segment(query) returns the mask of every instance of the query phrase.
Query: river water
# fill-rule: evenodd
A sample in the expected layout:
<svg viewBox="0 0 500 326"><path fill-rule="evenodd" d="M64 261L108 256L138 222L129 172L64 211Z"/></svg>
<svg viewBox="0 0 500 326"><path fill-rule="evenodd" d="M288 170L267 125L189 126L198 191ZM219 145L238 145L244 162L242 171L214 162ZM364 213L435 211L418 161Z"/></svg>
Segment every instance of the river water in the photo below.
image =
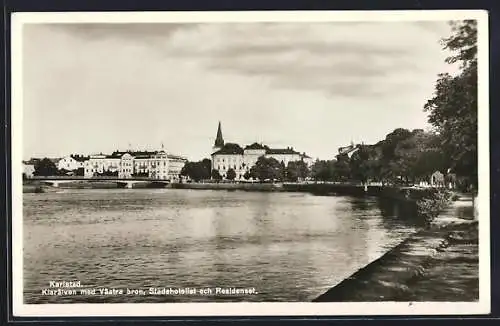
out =
<svg viewBox="0 0 500 326"><path fill-rule="evenodd" d="M415 221L407 214L402 214L398 207L371 197L363 198L320 196L302 193L156 189L61 189L60 191L40 194L23 194L24 276L24 303L119 302L280 301L310 301L384 253L414 231ZM53 295L44 291L51 288L50 281L80 281L81 289L97 289L97 293L79 293L75 295ZM209 295L207 291L214 291L218 288L254 289L251 294ZM99 294L100 288L144 291L134 295ZM151 288L165 291L156 295L148 291Z"/></svg>

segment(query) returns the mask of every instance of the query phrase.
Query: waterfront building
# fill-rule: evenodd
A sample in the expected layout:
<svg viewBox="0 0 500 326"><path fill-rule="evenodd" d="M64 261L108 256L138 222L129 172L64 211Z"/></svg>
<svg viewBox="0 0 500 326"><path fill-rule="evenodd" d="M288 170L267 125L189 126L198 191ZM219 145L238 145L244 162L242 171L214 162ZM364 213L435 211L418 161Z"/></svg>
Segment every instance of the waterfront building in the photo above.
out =
<svg viewBox="0 0 500 326"><path fill-rule="evenodd" d="M134 174L134 156L130 153L124 153L120 158L119 168L118 175L119 178L130 178L135 175Z"/></svg>
<svg viewBox="0 0 500 326"><path fill-rule="evenodd" d="M254 143L243 148L238 144L234 143L225 143L222 135L221 124L219 123L216 138L212 151L211 157L212 164L211 168L219 171L220 174L224 179L228 170L233 169L236 173L236 180L243 180L245 173L250 171L257 161L259 157L263 156L267 158L273 158L287 166L289 162L298 161L304 161L309 168L314 164L313 159L307 155L294 150L293 147L281 148L277 149L258 143Z"/></svg>
<svg viewBox="0 0 500 326"><path fill-rule="evenodd" d="M84 162L88 160L89 158L88 156L78 155L70 155L60 159L57 163L56 167L57 166L58 170L61 170L74 171L84 167Z"/></svg>
<svg viewBox="0 0 500 326"><path fill-rule="evenodd" d="M163 150L157 151L116 151L109 155L97 155L91 156L85 169L85 177L106 176L115 176L122 179L142 177L151 179L168 180L172 182L178 182L180 173L187 160L181 156L169 154Z"/></svg>
<svg viewBox="0 0 500 326"><path fill-rule="evenodd" d="M84 177L88 178L96 176L105 176L103 175L112 176L118 176L118 171L120 167L121 156L113 155L107 155L100 153L101 154L91 155L89 159L84 162Z"/></svg>

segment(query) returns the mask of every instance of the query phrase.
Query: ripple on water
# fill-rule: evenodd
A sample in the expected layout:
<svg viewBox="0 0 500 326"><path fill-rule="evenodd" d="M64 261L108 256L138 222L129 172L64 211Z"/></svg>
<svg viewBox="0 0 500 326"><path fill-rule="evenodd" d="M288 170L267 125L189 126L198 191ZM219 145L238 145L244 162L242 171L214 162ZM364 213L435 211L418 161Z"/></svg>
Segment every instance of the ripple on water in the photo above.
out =
<svg viewBox="0 0 500 326"><path fill-rule="evenodd" d="M29 303L109 302L184 302L219 301L308 301L360 268L406 237L415 228L408 220L399 218L372 198L327 197L293 193L267 193L175 190L169 189L120 189L98 190L72 189L61 193L47 193L24 197L24 282L25 300ZM89 287L143 288L156 287L255 287L260 294L253 296L235 297L143 296L51 297L41 296L41 289L47 287L50 280L75 280Z"/></svg>

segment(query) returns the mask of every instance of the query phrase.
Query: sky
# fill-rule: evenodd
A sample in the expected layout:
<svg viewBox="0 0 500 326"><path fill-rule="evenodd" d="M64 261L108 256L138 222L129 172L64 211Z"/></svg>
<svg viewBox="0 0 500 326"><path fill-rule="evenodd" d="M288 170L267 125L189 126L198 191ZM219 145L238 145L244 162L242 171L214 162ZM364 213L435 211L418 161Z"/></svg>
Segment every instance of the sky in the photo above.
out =
<svg viewBox="0 0 500 326"><path fill-rule="evenodd" d="M450 25L444 21L400 22L266 23L133 23L25 24L23 28L23 157L60 157L74 153L78 154L107 153L115 150L138 149L160 149L162 145L169 152L186 156L189 160L198 160L210 156L219 120L222 125L224 140L245 145L257 142L280 148L289 146L314 158L331 159L337 154L338 148L354 142L375 143L396 128L429 128L423 105L432 96L437 75L443 72L452 72L456 69L443 61L451 54L442 49L441 39L451 34Z"/></svg>

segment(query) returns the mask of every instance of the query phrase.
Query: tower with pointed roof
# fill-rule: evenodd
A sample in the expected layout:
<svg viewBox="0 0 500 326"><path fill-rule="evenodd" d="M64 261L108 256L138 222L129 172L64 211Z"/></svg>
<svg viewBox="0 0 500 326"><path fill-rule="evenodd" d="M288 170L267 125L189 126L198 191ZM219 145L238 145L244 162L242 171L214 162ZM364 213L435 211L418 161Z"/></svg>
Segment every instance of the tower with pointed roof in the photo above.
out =
<svg viewBox="0 0 500 326"><path fill-rule="evenodd" d="M224 140L222 134L220 121L219 121L217 133L213 148L212 147L213 152L215 152L223 148L224 146Z"/></svg>

